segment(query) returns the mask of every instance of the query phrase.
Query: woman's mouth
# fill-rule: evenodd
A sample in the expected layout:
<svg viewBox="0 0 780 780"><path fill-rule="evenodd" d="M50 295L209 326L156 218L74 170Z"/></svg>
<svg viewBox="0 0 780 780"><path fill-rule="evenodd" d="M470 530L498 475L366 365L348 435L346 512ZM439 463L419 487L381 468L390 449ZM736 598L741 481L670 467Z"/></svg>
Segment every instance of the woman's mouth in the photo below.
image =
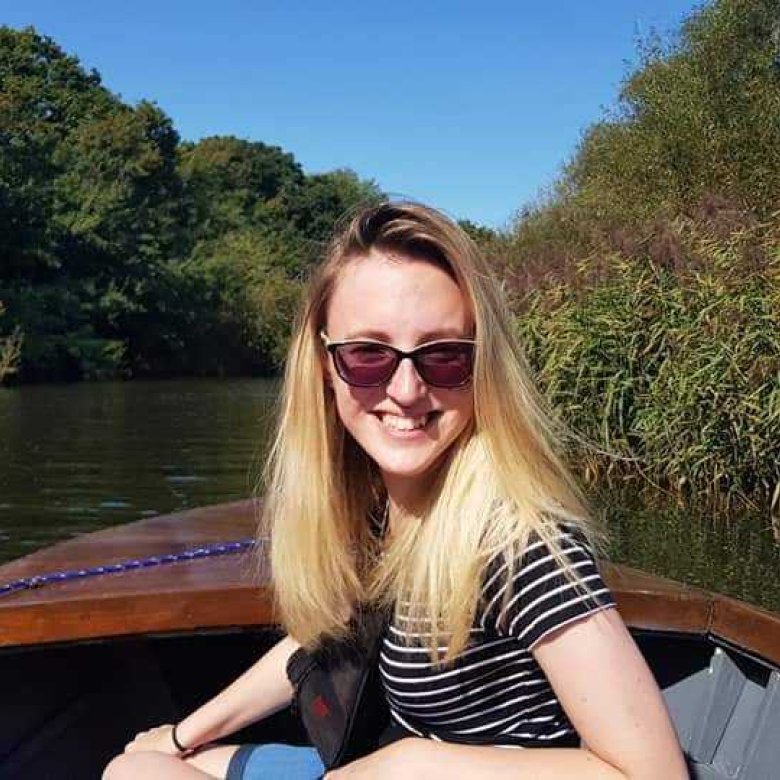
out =
<svg viewBox="0 0 780 780"><path fill-rule="evenodd" d="M405 416L388 413L376 413L383 427L395 433L411 433L422 430L433 420L440 415L440 411L432 411L426 414L417 416Z"/></svg>

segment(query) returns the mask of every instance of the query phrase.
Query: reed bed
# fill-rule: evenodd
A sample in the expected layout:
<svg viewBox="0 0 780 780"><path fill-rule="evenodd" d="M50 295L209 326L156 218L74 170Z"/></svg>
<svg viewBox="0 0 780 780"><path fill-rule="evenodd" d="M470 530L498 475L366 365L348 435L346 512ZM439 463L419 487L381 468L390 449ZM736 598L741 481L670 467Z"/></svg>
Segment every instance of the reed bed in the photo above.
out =
<svg viewBox="0 0 780 780"><path fill-rule="evenodd" d="M575 434L576 458L592 481L636 480L640 475L655 494L659 488L681 500L688 498L719 511L742 505L776 514L780 495L780 214L768 223L743 227L723 237L692 221L680 220L670 226L674 251L665 260L655 252L592 254L570 266L570 278L536 285L518 298L518 328L542 388L553 410Z"/></svg>

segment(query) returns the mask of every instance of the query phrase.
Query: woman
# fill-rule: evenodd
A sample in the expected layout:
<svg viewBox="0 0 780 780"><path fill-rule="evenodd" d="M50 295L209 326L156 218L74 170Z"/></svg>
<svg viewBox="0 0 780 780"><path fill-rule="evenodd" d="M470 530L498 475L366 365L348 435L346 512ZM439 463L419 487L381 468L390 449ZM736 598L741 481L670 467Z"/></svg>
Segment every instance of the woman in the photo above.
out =
<svg viewBox="0 0 780 780"><path fill-rule="evenodd" d="M280 424L270 460L265 516L271 531L272 576L287 637L220 695L177 724L142 733L108 767L105 778L147 777L318 777L324 770L313 749L281 746L208 747L189 752L289 704L292 692L284 667L295 647L314 645L322 636L342 636L357 604L370 602L392 606L395 614L383 639L380 669L395 727L384 748L327 774L328 778L426 777L687 778L684 761L658 689L599 576L588 542L594 534L577 488L555 453L553 430L541 409L496 285L473 243L457 226L434 210L415 204L387 203L363 210L335 240L310 290L288 359Z"/></svg>

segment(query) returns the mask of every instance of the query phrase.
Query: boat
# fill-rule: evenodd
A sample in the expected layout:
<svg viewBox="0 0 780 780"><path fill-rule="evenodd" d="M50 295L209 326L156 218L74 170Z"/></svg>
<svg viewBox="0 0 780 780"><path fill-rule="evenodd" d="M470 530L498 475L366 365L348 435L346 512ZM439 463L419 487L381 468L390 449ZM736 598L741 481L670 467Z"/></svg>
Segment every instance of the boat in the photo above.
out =
<svg viewBox="0 0 780 780"><path fill-rule="evenodd" d="M250 500L149 518L77 537L0 566L0 780L23 778L50 780L99 778L103 766L138 731L158 723L175 722L238 675L279 637L264 553L252 544L258 505ZM622 613L661 686L694 778L741 780L780 778L780 615L723 596L604 561L602 570ZM238 734L234 740L305 742L299 723L289 712L282 712Z"/></svg>

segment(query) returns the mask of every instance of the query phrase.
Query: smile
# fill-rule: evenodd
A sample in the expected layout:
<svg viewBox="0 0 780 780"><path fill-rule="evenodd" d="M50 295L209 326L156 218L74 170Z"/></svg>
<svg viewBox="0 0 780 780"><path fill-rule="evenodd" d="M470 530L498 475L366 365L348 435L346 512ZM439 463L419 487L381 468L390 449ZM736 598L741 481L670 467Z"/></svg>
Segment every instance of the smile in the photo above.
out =
<svg viewBox="0 0 780 780"><path fill-rule="evenodd" d="M437 410L427 414L414 417L409 417L401 416L389 413L378 413L377 415L384 427L393 431L404 432L409 432L421 430L436 417L440 414Z"/></svg>

